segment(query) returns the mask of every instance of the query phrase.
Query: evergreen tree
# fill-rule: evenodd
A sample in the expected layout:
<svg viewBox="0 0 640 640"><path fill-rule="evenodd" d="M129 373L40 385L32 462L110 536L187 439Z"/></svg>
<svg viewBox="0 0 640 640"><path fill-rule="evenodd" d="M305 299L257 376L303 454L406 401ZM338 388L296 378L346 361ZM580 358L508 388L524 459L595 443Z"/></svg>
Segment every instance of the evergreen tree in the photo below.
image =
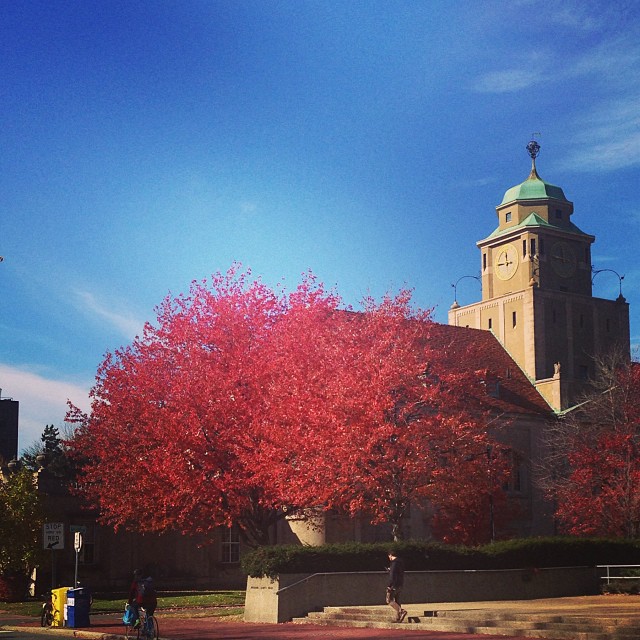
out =
<svg viewBox="0 0 640 640"><path fill-rule="evenodd" d="M51 424L45 426L39 442L38 440L25 449L21 458L21 463L29 470L33 472L37 471L41 466L45 466L50 473L60 478L71 478L73 475L73 466L71 461L67 454L66 446L58 428ZM39 457L44 455L44 459Z"/></svg>

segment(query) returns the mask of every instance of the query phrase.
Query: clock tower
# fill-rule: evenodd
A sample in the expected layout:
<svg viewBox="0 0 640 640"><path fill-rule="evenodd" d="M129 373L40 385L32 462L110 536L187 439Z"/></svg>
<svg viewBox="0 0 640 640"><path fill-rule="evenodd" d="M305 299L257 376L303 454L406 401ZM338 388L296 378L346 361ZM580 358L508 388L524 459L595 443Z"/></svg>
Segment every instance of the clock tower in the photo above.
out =
<svg viewBox="0 0 640 640"><path fill-rule="evenodd" d="M507 190L496 210L499 225L488 237L478 242L481 262L482 302L461 307L455 301L449 312L449 324L491 330L553 408L558 412L574 405L594 372L594 356L621 346L629 353L629 307L622 295L615 301L592 297L591 246L596 238L584 232L573 223L573 203L568 200L561 188L543 181L538 174L535 162L541 146L533 139L527 146L531 161L531 172L524 182Z"/></svg>

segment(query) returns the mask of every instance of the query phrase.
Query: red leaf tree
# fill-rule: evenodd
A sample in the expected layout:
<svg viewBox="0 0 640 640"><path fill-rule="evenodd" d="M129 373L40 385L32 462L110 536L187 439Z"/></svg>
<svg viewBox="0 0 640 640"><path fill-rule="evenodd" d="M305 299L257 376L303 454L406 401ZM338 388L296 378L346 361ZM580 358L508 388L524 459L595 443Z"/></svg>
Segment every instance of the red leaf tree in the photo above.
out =
<svg viewBox="0 0 640 640"><path fill-rule="evenodd" d="M110 525L162 531L168 528L205 533L221 525L237 524L250 544L268 544L275 520L298 510L331 509L350 514L365 514L374 522L390 522L398 536L410 502L426 498L436 503L451 492L447 479L452 469L463 476L493 443L487 434L487 419L476 397L479 392L477 375L448 367L446 348L430 339L430 313L412 310L409 291L386 297L379 304L368 298L361 313L340 309L341 301L308 274L292 294L277 293L235 266L226 274L216 274L211 282L193 283L189 295L166 299L159 309L156 325L146 324L143 335L127 347L106 356L97 373L89 416L72 410L69 417L81 425L69 446L81 462L80 487Z"/></svg>
<svg viewBox="0 0 640 640"><path fill-rule="evenodd" d="M637 537L640 533L640 364L628 361L628 355L616 353L597 361L597 375L592 390L581 403L552 429L549 440L550 463L545 480L546 492L557 501L557 516L563 529L568 533L576 535L597 535L623 537Z"/></svg>
<svg viewBox="0 0 640 640"><path fill-rule="evenodd" d="M215 275L210 285L193 282L189 295L166 299L158 311L157 325L146 324L143 337L135 340L132 345L107 356L97 372L90 415L81 418L81 426L70 446L84 462L80 480L83 491L99 508L104 521L117 527L133 525L158 532L170 527L187 532L207 532L220 525L238 524L252 544L267 544L278 504L268 484L258 483L248 453L256 446L257 428L269 402L265 394L270 330L284 310L284 301L270 289L235 267L225 275Z"/></svg>
<svg viewBox="0 0 640 640"><path fill-rule="evenodd" d="M365 300L363 313L330 313L329 330L311 341L320 352L307 359L313 346L305 344L297 359L290 356L298 347L297 322L277 340L282 350L278 372L284 378L290 403L300 408L287 427L291 439L287 447L271 454L279 469L278 475L288 502L367 517L374 523L390 523L394 538L399 538L410 504L418 505L428 500L435 505L456 501L451 475L466 479L471 493L479 460L487 460L487 447L499 447L488 434L489 414L481 401L484 394L478 374L450 361L446 344L432 335L433 325L429 312L411 309L411 292L404 290L394 297L386 296L380 304L369 298ZM497 493L508 472L503 464L495 463L492 491ZM309 403L319 409L310 413L299 400L320 394ZM461 527L470 534L480 525L467 519ZM475 485L475 497L467 496L467 503L483 501ZM464 361L464 352L455 354Z"/></svg>

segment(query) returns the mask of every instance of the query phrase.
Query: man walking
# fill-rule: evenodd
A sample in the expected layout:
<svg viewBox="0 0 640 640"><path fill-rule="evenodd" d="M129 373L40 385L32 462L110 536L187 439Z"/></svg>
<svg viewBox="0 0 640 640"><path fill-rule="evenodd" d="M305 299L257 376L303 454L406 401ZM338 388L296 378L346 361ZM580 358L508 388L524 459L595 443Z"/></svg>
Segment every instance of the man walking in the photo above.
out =
<svg viewBox="0 0 640 640"><path fill-rule="evenodd" d="M401 558L396 555L394 551L389 551L388 556L390 561L389 576L389 581L386 592L386 602L393 608L396 613L396 622L400 623L404 620L407 614L406 610L402 609L400 602L400 592L403 586L404 580L404 564Z"/></svg>

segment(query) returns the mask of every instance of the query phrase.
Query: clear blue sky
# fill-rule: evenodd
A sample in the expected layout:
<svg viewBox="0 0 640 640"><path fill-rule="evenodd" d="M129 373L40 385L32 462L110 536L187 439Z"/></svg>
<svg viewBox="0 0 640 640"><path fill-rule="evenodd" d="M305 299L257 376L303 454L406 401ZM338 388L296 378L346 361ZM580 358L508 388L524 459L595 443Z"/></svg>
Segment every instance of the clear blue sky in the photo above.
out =
<svg viewBox="0 0 640 640"><path fill-rule="evenodd" d="M497 227L495 211L506 189L525 180L531 166L525 147L533 132L541 132L538 170L543 180L560 186L575 205L574 223L595 236L594 265L624 273L623 292L631 304L632 343L640 344L640 270L637 257L640 227L640 3L579 0L555 3L531 1L216 0L135 1L24 0L0 2L0 256L1 309L0 380L2 394L21 401L21 448L36 440L47 422L62 426L66 397L86 408L86 395L105 352L130 342L166 295L185 292L191 283L240 261L272 286L282 279L292 289L308 268L353 305L364 295L413 286L417 305L436 308L435 319L444 322L458 276L479 274L479 253L475 243ZM596 277L595 295L616 298L619 282L611 273ZM459 284L458 299L463 305L479 299L479 286L469 278Z"/></svg>

